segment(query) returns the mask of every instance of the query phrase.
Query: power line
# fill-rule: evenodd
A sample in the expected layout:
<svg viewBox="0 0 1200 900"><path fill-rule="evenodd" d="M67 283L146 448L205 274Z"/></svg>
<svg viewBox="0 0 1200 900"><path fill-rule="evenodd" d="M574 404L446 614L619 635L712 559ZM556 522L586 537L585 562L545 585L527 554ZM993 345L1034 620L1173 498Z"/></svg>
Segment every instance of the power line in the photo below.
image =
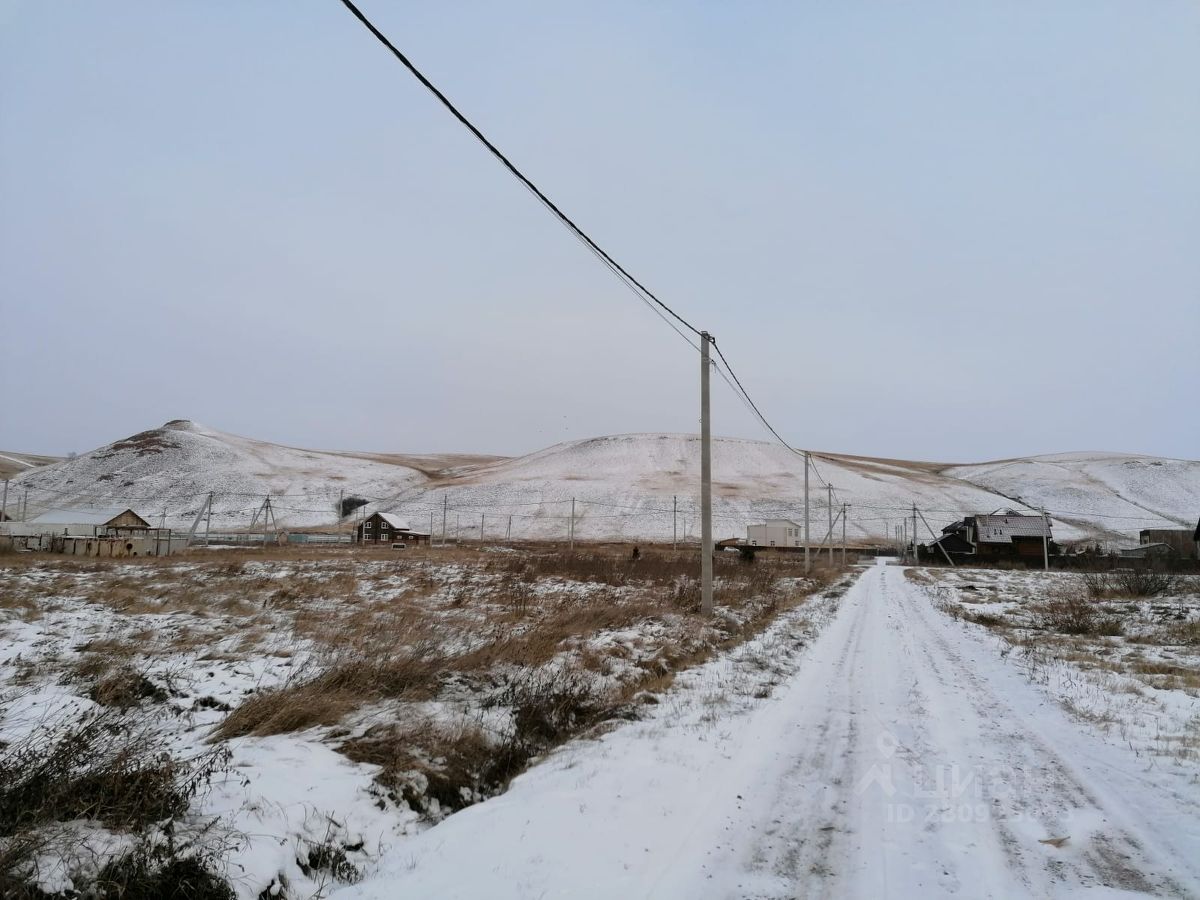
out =
<svg viewBox="0 0 1200 900"><path fill-rule="evenodd" d="M350 0L342 0L343 5L382 43L419 82L436 97L441 104L528 190L573 234L579 239L630 287L634 288L699 338L701 332L661 300L623 267L565 213L459 110Z"/></svg>

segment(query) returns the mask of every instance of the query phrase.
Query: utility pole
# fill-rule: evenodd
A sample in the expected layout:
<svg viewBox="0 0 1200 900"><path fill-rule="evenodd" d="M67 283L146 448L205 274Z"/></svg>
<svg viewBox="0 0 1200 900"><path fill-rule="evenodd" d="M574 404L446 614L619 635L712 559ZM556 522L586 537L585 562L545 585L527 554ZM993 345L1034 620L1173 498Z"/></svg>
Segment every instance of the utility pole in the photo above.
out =
<svg viewBox="0 0 1200 900"><path fill-rule="evenodd" d="M209 546L212 512L213 492L209 492L208 498L205 531L205 547Z"/></svg>
<svg viewBox="0 0 1200 900"><path fill-rule="evenodd" d="M912 544L914 564L919 566L920 562L917 539L917 512L915 503L914 502L912 517Z"/></svg>
<svg viewBox="0 0 1200 900"><path fill-rule="evenodd" d="M829 564L832 568L834 556L833 535L833 526L834 522L833 518L832 495L832 484L827 482L827 506L829 547Z"/></svg>
<svg viewBox="0 0 1200 900"><path fill-rule="evenodd" d="M841 563L844 568L846 564L847 549L846 542L846 514L847 504L843 503L841 512L842 522L842 544Z"/></svg>
<svg viewBox="0 0 1200 900"><path fill-rule="evenodd" d="M804 566L806 575L810 572L810 519L809 496L809 469L810 465L809 452L805 450L804 457L805 466L804 472Z"/></svg>
<svg viewBox="0 0 1200 900"><path fill-rule="evenodd" d="M1048 571L1049 567L1048 548L1048 542L1049 524L1045 508L1043 507L1041 511L1043 516L1043 523L1044 527L1043 534L1043 545L1044 567L1044 571Z"/></svg>
<svg viewBox="0 0 1200 900"><path fill-rule="evenodd" d="M908 553L908 521L906 517L902 522L901 526L898 530L901 541L901 546L904 556L907 557Z"/></svg>
<svg viewBox="0 0 1200 900"><path fill-rule="evenodd" d="M443 499L443 507L442 536L441 545L444 549L446 545L447 533L447 520L448 496L444 494Z"/></svg>
<svg viewBox="0 0 1200 900"><path fill-rule="evenodd" d="M25 485L21 509L21 521L23 522L27 521L27 505L29 493L29 488Z"/></svg>
<svg viewBox="0 0 1200 900"><path fill-rule="evenodd" d="M506 532L506 542L509 542L511 539L511 534L512 516L511 513L508 517L508 520Z"/></svg>
<svg viewBox="0 0 1200 900"><path fill-rule="evenodd" d="M2 503L0 503L0 521L3 521L7 516L7 500L9 488L9 479L4 479L3 498Z"/></svg>
<svg viewBox="0 0 1200 900"><path fill-rule="evenodd" d="M337 509L339 520L344 516L344 489L339 489L339 496L338 507Z"/></svg>
<svg viewBox="0 0 1200 900"><path fill-rule="evenodd" d="M460 543L461 539L461 513L456 513L456 546Z"/></svg>
<svg viewBox="0 0 1200 900"><path fill-rule="evenodd" d="M481 545L484 541L485 529L485 514L481 512L481 517L480 536L479 540Z"/></svg>
<svg viewBox="0 0 1200 900"><path fill-rule="evenodd" d="M673 551L677 549L678 532L677 531L677 495L673 495Z"/></svg>
<svg viewBox="0 0 1200 900"><path fill-rule="evenodd" d="M569 549L573 551L574 547L574 535L575 513L575 498L572 496L571 503L571 510L569 526Z"/></svg>
<svg viewBox="0 0 1200 900"><path fill-rule="evenodd" d="M432 537L434 533L434 512L432 508L430 510L430 520L429 545L432 546Z"/></svg>
<svg viewBox="0 0 1200 900"><path fill-rule="evenodd" d="M701 342L701 541L701 613L709 616L713 611L713 584L711 486L711 434L710 411L710 344L712 339L708 332L701 332Z"/></svg>

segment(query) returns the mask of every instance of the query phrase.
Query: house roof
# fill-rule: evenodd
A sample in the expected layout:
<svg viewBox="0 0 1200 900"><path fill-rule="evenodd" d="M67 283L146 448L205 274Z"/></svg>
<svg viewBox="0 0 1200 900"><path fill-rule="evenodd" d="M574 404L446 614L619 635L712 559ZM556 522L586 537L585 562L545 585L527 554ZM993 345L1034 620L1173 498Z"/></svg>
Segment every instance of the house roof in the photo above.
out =
<svg viewBox="0 0 1200 900"><path fill-rule="evenodd" d="M1016 537L1051 537L1051 528L1048 520L1039 515L1006 514L1008 515L981 515L975 517L976 537L978 543L1010 543Z"/></svg>
<svg viewBox="0 0 1200 900"><path fill-rule="evenodd" d="M100 526L106 525L123 514L128 512L138 518L146 528L149 524L132 510L126 507L100 507L98 508L75 508L53 509L39 515L30 520L31 524L87 525Z"/></svg>
<svg viewBox="0 0 1200 900"><path fill-rule="evenodd" d="M788 519L779 518L767 519L764 523L759 523L749 527L763 527L767 525L784 525L794 527L800 527L798 523Z"/></svg>
<svg viewBox="0 0 1200 900"><path fill-rule="evenodd" d="M1170 554L1176 551L1171 545L1159 542L1140 544L1132 548L1120 549L1120 554L1124 556L1139 556L1143 555L1147 552L1160 552Z"/></svg>
<svg viewBox="0 0 1200 900"><path fill-rule="evenodd" d="M409 523L393 513L378 513L379 517L395 530L411 531Z"/></svg>

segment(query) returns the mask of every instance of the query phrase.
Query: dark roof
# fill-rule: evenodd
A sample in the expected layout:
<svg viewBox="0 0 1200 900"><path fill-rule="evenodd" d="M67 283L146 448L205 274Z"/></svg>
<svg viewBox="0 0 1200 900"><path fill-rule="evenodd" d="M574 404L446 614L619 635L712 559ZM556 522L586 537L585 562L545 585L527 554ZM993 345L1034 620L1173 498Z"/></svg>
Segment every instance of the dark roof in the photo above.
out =
<svg viewBox="0 0 1200 900"><path fill-rule="evenodd" d="M1051 538L1051 530L1048 520L1039 515L1013 515L983 515L975 517L977 541L981 543L1010 543L1015 538L1022 537Z"/></svg>

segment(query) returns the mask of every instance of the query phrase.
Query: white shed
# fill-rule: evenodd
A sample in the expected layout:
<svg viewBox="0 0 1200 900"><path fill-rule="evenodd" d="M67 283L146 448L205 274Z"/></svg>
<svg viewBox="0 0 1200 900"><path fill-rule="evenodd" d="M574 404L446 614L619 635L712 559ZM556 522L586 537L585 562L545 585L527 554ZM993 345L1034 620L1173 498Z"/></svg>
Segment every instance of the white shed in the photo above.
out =
<svg viewBox="0 0 1200 900"><path fill-rule="evenodd" d="M747 526L747 540L750 545L765 547L774 546L799 547L803 545L803 530L801 526L793 521L785 519L771 519L762 524Z"/></svg>

